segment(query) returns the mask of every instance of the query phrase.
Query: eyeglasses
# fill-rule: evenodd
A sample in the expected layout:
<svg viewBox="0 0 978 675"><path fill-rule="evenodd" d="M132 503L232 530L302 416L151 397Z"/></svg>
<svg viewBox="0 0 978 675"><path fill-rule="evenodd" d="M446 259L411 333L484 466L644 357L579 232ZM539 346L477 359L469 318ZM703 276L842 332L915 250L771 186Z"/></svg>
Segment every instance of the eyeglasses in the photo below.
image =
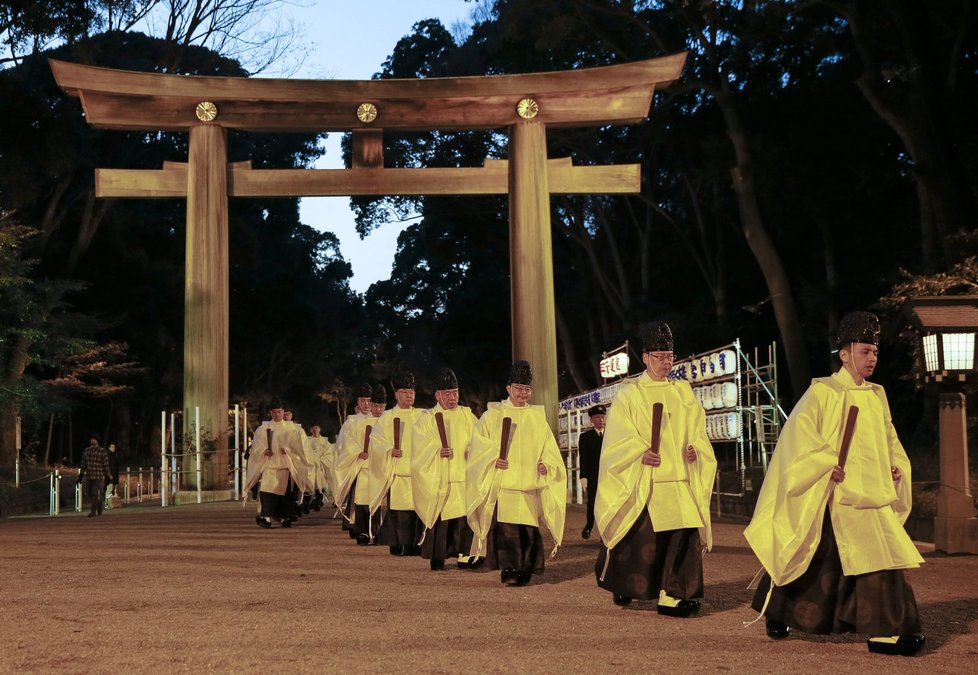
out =
<svg viewBox="0 0 978 675"><path fill-rule="evenodd" d="M672 360L674 359L674 352L646 352L651 358L659 361Z"/></svg>
<svg viewBox="0 0 978 675"><path fill-rule="evenodd" d="M515 391L522 394L529 394L533 391L531 386L516 384L511 384L510 387Z"/></svg>

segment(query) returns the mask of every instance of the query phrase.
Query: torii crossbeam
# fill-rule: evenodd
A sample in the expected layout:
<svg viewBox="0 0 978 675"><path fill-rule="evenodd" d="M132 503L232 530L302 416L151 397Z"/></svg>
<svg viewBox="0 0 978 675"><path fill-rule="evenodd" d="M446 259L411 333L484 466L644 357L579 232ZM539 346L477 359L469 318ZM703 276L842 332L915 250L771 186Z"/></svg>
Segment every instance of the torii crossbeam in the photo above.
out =
<svg viewBox="0 0 978 675"><path fill-rule="evenodd" d="M328 81L186 76L114 70L51 60L56 82L69 94L80 98L88 123L100 129L189 132L188 163L165 163L161 170L96 169L96 197L187 198L184 373L184 421L193 418L187 411L200 405L202 432L216 440L218 450L204 474L205 488L221 488L227 461L226 415L228 399L228 198L232 197L425 194L509 194L513 357L528 359L535 369L535 402L545 405L549 423L556 430L558 401L554 289L549 194L636 193L640 190L640 165L572 166L569 159L547 159L546 128L638 123L648 116L654 90L679 78L686 53L654 59L596 68L517 75L402 80ZM509 160L488 160L482 168L384 169L382 134L386 131L504 129L509 133ZM265 132L353 132L352 168L343 170L252 169L249 162L227 163L226 129Z"/></svg>

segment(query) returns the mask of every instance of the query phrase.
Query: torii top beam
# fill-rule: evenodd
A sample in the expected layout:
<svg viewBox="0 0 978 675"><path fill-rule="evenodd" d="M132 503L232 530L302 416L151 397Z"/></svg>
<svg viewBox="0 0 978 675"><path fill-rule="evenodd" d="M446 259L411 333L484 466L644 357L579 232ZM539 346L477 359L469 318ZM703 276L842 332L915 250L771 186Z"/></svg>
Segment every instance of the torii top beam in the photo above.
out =
<svg viewBox="0 0 978 675"><path fill-rule="evenodd" d="M678 79L687 54L682 53L654 59L579 70L512 75L354 81L334 80L299 80L159 74L102 68L53 60L49 61L58 85L71 95L80 97L87 121L97 128L123 130L187 130L209 120L198 116L198 106L207 101L217 108L212 122L226 128L254 131L352 131L378 128L402 131L484 129L504 127L520 120L516 108L522 99L531 99L539 106L536 121L551 127L639 123L648 117L654 89Z"/></svg>

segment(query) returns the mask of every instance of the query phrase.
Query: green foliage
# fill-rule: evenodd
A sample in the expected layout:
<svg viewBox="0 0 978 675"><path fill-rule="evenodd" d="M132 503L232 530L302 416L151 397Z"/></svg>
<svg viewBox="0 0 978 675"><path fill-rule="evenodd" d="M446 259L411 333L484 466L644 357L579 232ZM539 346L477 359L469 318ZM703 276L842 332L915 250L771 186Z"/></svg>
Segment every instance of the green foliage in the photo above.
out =
<svg viewBox="0 0 978 675"><path fill-rule="evenodd" d="M165 161L187 161L186 134L101 131L86 124L78 101L57 89L45 58L28 58L19 66L0 73L0 205L18 210L19 218L39 233L27 244L27 253L37 262L25 275L34 291L47 282L60 287L68 277L85 284L72 286L74 334L92 338L59 362L38 363L36 375L29 371L23 385L41 378L52 381L48 391L71 403L77 433L101 428L118 440L120 451L133 459L148 452L161 409L180 408L182 389L185 201L179 200L94 200L93 183L95 167L160 168ZM255 410L272 395L290 398L301 420L327 412L317 390L337 377L349 377L359 364L348 357L362 341L362 301L349 288L350 267L340 254L337 238L300 224L296 199L233 200L229 210L230 239L231 399L249 401ZM111 32L62 47L45 56L131 70L155 71L171 57L172 44L135 33ZM229 161L249 160L260 168L305 167L322 153L315 134L249 134L230 132ZM238 64L204 49L188 47L180 60L182 73L246 76ZM25 420L26 431L47 432L47 420ZM55 424L54 445L63 447L67 425Z"/></svg>
<svg viewBox="0 0 978 675"><path fill-rule="evenodd" d="M49 397L40 385L45 372L58 369L67 359L74 358L86 345L73 328L76 316L69 310L67 295L82 289L79 283L63 280L33 280L30 275L37 262L26 257L25 247L37 234L36 230L19 224L9 213L0 217L0 407L6 408L15 405L22 411L34 411Z"/></svg>

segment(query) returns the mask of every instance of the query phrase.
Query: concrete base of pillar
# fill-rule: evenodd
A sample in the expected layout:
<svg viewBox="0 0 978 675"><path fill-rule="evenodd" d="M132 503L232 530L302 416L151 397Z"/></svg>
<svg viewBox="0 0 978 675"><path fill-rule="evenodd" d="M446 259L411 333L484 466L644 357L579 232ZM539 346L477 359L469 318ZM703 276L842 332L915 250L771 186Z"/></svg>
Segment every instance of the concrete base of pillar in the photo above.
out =
<svg viewBox="0 0 978 675"><path fill-rule="evenodd" d="M978 554L978 520L974 517L967 518L963 517L934 517L934 531L935 549L950 554L961 553Z"/></svg>
<svg viewBox="0 0 978 675"><path fill-rule="evenodd" d="M201 490L201 502L233 501L234 496L233 490ZM172 504L176 505L191 504L197 503L197 492L195 491L179 491L174 494Z"/></svg>

